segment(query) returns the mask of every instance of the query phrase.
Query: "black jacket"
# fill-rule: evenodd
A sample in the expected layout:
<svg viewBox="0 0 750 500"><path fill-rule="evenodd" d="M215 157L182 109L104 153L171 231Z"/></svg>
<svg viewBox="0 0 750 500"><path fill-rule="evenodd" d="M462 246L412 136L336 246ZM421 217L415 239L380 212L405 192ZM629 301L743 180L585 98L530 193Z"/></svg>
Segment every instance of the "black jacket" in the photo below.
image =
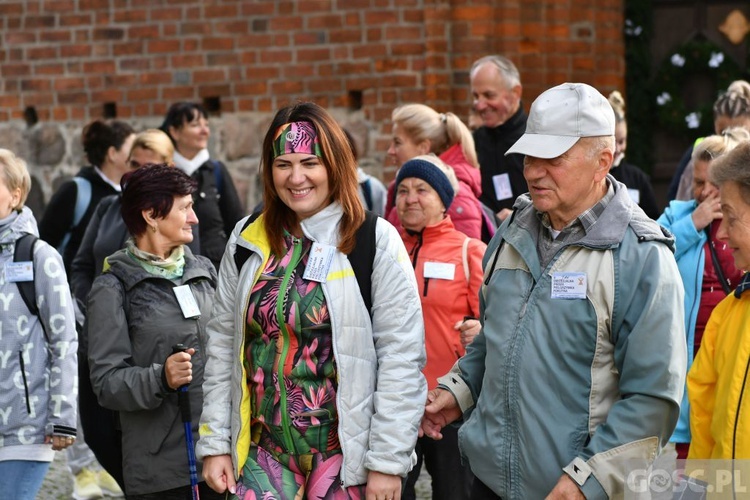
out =
<svg viewBox="0 0 750 500"><path fill-rule="evenodd" d="M220 162L208 160L191 175L198 183L198 187L194 195L194 210L199 220L200 255L204 255L210 259L218 271L228 238L237 222L245 215L232 179L226 167ZM221 186L216 186L218 178ZM214 172L218 168L220 172Z"/></svg>
<svg viewBox="0 0 750 500"><path fill-rule="evenodd" d="M523 155L519 154L505 155L508 150L523 134L526 128L527 116L521 103L517 112L506 123L494 128L490 128L483 126L474 131L473 135L482 179L482 193L480 200L495 213L499 212L502 208L512 208L516 198L529 190L523 174ZM511 197L501 200L497 199L492 176L508 173L513 193Z"/></svg>
<svg viewBox="0 0 750 500"><path fill-rule="evenodd" d="M99 201L106 196L117 193L114 187L104 181L91 165L81 169L75 176L87 179L91 184L91 200L79 224L75 227L71 228L73 221L78 189L76 183L72 180L67 181L61 185L52 197L39 224L39 233L41 238L55 248L60 246L67 232L71 230L71 236L62 255L66 273L70 274L70 266L83 238L84 233L89 222Z"/></svg>
<svg viewBox="0 0 750 500"><path fill-rule="evenodd" d="M623 160L618 167L614 167L610 170L610 174L617 180L625 184L628 190L638 190L638 204L644 211L648 217L655 220L660 216L661 212L657 205L654 192L650 180L649 176L638 167Z"/></svg>

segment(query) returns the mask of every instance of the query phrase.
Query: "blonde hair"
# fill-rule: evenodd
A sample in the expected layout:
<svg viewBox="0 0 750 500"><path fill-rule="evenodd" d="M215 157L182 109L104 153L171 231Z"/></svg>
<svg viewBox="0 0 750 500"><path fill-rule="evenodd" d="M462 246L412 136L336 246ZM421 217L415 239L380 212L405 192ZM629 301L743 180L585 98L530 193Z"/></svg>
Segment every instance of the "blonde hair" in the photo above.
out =
<svg viewBox="0 0 750 500"><path fill-rule="evenodd" d="M750 83L743 80L736 80L730 84L726 91L720 95L714 104L713 109L715 119L720 116L725 116L731 118L735 118L746 115L750 115Z"/></svg>
<svg viewBox="0 0 750 500"><path fill-rule="evenodd" d="M451 112L439 113L431 107L421 104L407 104L394 109L392 113L392 122L397 125L411 138L414 143L419 143L425 140L430 140L430 152L439 155L455 145L460 144L462 152L467 161L475 168L479 168L473 137L469 129L458 116Z"/></svg>
<svg viewBox="0 0 750 500"><path fill-rule="evenodd" d="M153 152L161 157L163 163L173 164L174 146L169 136L161 130L155 129L148 129L137 134L130 151L129 158L132 157L132 152L137 148L148 150Z"/></svg>
<svg viewBox="0 0 750 500"><path fill-rule="evenodd" d="M619 91L615 90L608 95L608 100L613 109L616 119L616 123L621 123L626 121L625 105L625 101L622 95Z"/></svg>
<svg viewBox="0 0 750 500"><path fill-rule="evenodd" d="M735 127L724 130L721 134L712 135L707 137L697 145L695 147L692 154L692 161L695 162L700 160L709 162L729 152L742 142L750 140L750 133L742 127Z"/></svg>
<svg viewBox="0 0 750 500"><path fill-rule="evenodd" d="M23 207L29 193L31 185L30 175L27 168L25 161L17 157L11 150L0 148L0 174L9 191L13 192L17 189L20 189L21 194L18 205L13 207L14 210L19 210Z"/></svg>

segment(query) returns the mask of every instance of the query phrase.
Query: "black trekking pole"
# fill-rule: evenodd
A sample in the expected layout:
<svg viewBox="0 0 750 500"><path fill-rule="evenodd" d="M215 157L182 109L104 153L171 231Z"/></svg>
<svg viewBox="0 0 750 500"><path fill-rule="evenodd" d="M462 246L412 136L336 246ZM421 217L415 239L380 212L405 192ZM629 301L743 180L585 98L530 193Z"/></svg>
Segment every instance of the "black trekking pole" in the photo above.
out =
<svg viewBox="0 0 750 500"><path fill-rule="evenodd" d="M181 415L184 428L188 459L192 500L200 500L197 472L196 459L192 432L191 411L188 388L189 384L185 384L178 389L178 405ZM172 354L188 350L183 344L177 344L172 347Z"/></svg>

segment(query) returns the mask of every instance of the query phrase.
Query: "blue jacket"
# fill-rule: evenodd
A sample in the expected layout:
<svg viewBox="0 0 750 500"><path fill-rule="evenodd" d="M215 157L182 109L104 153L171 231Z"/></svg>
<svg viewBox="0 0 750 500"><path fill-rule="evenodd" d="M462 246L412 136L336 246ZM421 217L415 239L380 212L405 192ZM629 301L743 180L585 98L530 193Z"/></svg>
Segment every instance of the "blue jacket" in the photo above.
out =
<svg viewBox="0 0 750 500"><path fill-rule="evenodd" d="M681 284L672 251L672 240L631 201L625 186L609 177L616 194L582 240L564 246L543 269L536 251L540 220L527 194L517 199L513 221L506 221L490 243L485 258L485 278L481 299L483 329L449 375L438 381L454 393L464 414L464 423L459 433L459 444L475 475L502 498L544 498L554 487L561 475L567 472L589 499L623 496L627 471L647 467L671 434L678 417L685 377L685 342ZM552 278L562 272L584 272L586 299L552 299Z"/></svg>
<svg viewBox="0 0 750 500"><path fill-rule="evenodd" d="M658 218L657 222L674 234L676 247L675 256L684 287L685 328L687 345L687 371L691 368L694 357L694 335L700 301L705 262L705 254L703 247L707 240L706 231L697 231L691 216L697 207L697 202L693 200L684 201L674 200L668 206L663 214ZM687 391L684 392L682 401L680 415L675 431L669 442L682 443L690 443L689 406Z"/></svg>

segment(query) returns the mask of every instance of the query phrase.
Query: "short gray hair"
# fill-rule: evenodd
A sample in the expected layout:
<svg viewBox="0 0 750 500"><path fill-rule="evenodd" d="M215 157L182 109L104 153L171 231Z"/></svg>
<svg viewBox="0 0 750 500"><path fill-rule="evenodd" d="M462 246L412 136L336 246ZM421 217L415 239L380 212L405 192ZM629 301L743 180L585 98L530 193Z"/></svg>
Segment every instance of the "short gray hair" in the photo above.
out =
<svg viewBox="0 0 750 500"><path fill-rule="evenodd" d="M733 182L738 185L746 203L750 205L750 141L743 141L730 151L724 154L712 162L709 174L710 181L719 187L728 182Z"/></svg>
<svg viewBox="0 0 750 500"><path fill-rule="evenodd" d="M500 55L489 55L481 58L474 62L470 70L470 78L473 78L480 67L486 64L491 64L498 70L508 88L511 88L521 84L520 74L517 68L510 59Z"/></svg>

